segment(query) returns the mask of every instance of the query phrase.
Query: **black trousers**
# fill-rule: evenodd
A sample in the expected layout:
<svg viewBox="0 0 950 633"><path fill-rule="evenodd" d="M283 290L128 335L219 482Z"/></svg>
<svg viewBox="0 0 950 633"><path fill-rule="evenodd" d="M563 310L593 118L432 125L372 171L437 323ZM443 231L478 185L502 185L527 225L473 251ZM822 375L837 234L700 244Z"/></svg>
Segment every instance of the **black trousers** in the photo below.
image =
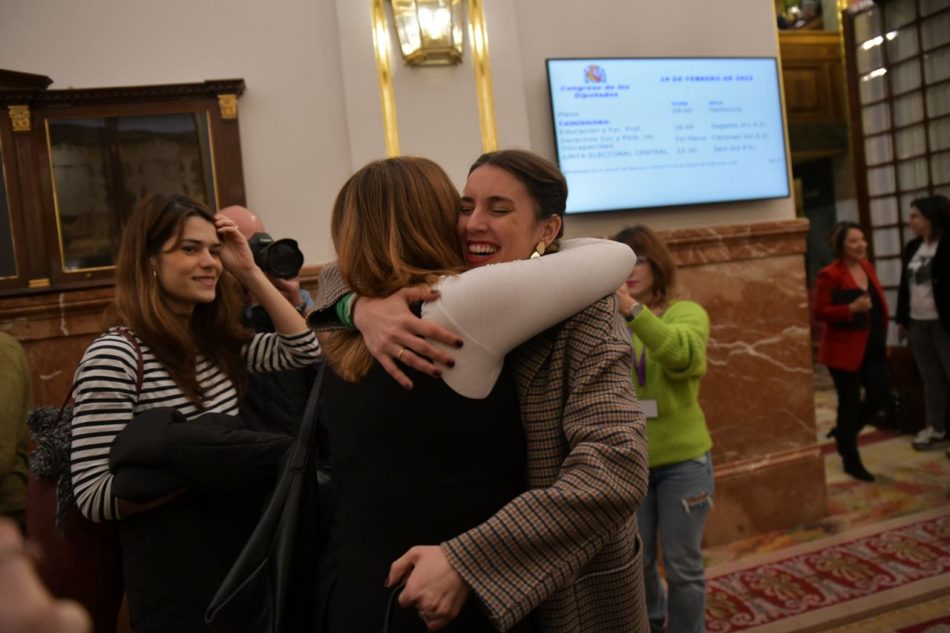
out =
<svg viewBox="0 0 950 633"><path fill-rule="evenodd" d="M838 395L837 423L835 434L838 452L844 457L855 455L857 451L857 434L876 414L887 406L889 389L886 361L865 359L857 371L851 371L829 368ZM864 398L860 397L862 385L864 389Z"/></svg>

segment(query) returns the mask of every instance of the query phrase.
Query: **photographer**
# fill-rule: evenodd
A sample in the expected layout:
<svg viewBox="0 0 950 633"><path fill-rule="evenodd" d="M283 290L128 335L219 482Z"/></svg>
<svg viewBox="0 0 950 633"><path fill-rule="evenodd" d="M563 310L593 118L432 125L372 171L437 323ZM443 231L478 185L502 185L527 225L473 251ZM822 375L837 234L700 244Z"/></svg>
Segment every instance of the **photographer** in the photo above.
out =
<svg viewBox="0 0 950 633"><path fill-rule="evenodd" d="M247 389L241 407L241 416L248 429L296 434L315 374L314 366L304 368L250 375ZM243 206L230 206L219 211L235 223L239 231L248 241L256 262L283 296L303 314L314 305L308 292L300 287L298 274L303 263L303 256L293 239L274 240L267 232L259 216ZM275 331L271 319L250 293L245 299L243 318L245 324L257 333Z"/></svg>

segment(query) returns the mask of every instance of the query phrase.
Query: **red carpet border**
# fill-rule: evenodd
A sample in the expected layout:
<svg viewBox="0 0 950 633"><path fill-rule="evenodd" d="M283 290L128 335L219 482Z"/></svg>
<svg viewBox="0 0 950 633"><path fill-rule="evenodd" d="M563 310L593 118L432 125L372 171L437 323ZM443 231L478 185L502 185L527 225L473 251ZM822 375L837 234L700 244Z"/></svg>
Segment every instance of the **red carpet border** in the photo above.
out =
<svg viewBox="0 0 950 633"><path fill-rule="evenodd" d="M815 543L811 550L717 575L713 569L707 585L707 631L714 633L731 633L778 622L823 609L833 613L850 603L913 585L928 588L932 585L950 588L950 515L945 511L936 516L911 522L899 527L885 528L860 537L828 544ZM949 576L936 583L927 582L944 574Z"/></svg>

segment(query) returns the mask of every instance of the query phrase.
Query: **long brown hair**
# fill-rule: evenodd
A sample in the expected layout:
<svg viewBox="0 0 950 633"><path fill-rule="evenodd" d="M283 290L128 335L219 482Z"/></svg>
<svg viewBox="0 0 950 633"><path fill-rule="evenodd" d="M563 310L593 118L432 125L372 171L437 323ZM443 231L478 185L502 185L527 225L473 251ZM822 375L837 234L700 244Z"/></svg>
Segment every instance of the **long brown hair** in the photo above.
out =
<svg viewBox="0 0 950 633"><path fill-rule="evenodd" d="M189 321L174 313L166 302L165 293L153 271L152 258L159 256L165 243L172 238L181 239L187 218L198 217L214 225L214 215L208 208L187 196L155 194L141 201L124 228L116 265L114 302L106 312L105 327L123 325L135 332L146 344L169 373L176 384L193 403L200 404L203 394L196 375L196 357L199 352L209 361L218 366L232 381L240 394L246 383L246 369L240 354L241 346L251 335L240 323L241 291L238 283L227 271L221 274L213 302L196 304Z"/></svg>
<svg viewBox="0 0 950 633"><path fill-rule="evenodd" d="M398 157L372 162L360 169L346 182L336 198L331 219L331 231L341 273L351 290L363 297L384 297L406 286L432 282L440 275L459 273L464 265L456 230L460 196L444 171L432 161L416 157ZM355 383L367 374L373 362L359 332L333 332L322 337L324 355L342 378Z"/></svg>
<svg viewBox="0 0 950 633"><path fill-rule="evenodd" d="M659 305L667 304L675 295L676 283L676 267L671 252L655 233L648 227L644 225L637 225L621 230L613 239L631 247L639 258L647 258L654 278L652 287L653 299Z"/></svg>

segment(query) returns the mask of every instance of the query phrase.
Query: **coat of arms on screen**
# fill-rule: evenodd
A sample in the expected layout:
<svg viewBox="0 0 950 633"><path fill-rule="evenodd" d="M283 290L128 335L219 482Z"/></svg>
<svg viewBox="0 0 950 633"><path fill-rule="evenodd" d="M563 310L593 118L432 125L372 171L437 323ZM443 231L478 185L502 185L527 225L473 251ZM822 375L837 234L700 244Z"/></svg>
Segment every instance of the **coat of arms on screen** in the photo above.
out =
<svg viewBox="0 0 950 633"><path fill-rule="evenodd" d="M606 82L606 72L601 66L594 64L587 66L584 70L585 83L602 83Z"/></svg>

